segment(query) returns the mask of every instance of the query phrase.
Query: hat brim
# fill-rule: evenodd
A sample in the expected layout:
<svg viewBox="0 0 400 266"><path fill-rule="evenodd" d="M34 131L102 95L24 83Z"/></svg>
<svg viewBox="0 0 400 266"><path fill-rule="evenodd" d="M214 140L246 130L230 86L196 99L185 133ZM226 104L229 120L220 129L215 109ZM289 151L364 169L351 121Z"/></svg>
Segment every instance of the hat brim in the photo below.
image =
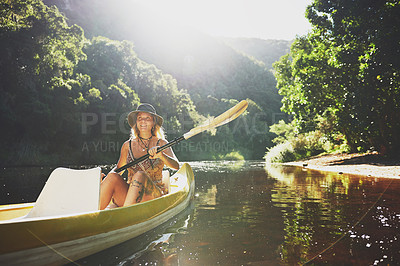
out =
<svg viewBox="0 0 400 266"><path fill-rule="evenodd" d="M147 113L155 117L156 117L156 124L160 126L160 128L163 124L163 118L160 116L154 113L140 110L135 110L137 111L133 111L128 114L128 122L131 127L134 127L136 124L137 114L141 112L142 113Z"/></svg>

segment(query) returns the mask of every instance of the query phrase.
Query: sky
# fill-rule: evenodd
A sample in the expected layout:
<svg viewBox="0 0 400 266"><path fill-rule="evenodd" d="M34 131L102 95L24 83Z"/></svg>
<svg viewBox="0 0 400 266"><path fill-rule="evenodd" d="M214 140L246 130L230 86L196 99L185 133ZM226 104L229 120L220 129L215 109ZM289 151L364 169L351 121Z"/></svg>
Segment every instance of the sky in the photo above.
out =
<svg viewBox="0 0 400 266"><path fill-rule="evenodd" d="M203 32L214 36L235 37L241 37L267 39L293 40L298 35L304 35L311 30L311 26L305 17L305 10L307 5L311 4L312 0L144 0L146 1L138 0L136 2L148 7L156 13L160 19L166 19L170 20L193 27Z"/></svg>

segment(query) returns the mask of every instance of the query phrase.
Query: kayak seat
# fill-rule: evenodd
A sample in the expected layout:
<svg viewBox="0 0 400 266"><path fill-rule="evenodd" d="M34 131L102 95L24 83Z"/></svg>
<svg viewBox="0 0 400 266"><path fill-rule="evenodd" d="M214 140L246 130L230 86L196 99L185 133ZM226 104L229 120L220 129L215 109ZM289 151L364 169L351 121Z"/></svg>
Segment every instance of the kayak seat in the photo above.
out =
<svg viewBox="0 0 400 266"><path fill-rule="evenodd" d="M34 206L25 218L65 215L86 212L97 211L99 208L100 182L101 170L98 166L97 168L78 170L63 168L57 168L51 173Z"/></svg>

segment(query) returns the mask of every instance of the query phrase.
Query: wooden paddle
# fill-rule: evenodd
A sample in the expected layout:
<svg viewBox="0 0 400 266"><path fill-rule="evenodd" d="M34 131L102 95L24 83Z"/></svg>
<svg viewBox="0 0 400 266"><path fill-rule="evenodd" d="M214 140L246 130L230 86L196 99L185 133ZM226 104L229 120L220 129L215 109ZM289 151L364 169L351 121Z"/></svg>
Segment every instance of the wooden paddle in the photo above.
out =
<svg viewBox="0 0 400 266"><path fill-rule="evenodd" d="M249 103L245 100L243 100L230 109L223 113L217 117L209 119L204 122L200 125L192 129L188 132L183 135L183 136L176 138L170 142L162 146L157 149L157 153L162 151L178 143L183 140L186 140L200 133L226 124L240 116L246 109ZM134 165L147 159L151 155L147 154L121 167L113 170L118 173Z"/></svg>

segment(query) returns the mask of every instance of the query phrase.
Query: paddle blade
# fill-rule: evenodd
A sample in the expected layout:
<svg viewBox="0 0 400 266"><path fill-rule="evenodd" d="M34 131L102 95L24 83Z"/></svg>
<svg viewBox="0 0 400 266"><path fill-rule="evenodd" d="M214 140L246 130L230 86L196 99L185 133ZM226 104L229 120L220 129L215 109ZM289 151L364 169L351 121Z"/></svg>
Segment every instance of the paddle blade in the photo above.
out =
<svg viewBox="0 0 400 266"><path fill-rule="evenodd" d="M207 130L221 126L230 122L235 119L243 113L246 109L249 103L245 100L243 100L230 109L223 113L217 117L210 119L207 120L199 126L196 127L192 129L188 132L184 134L184 138L187 139L191 137Z"/></svg>

